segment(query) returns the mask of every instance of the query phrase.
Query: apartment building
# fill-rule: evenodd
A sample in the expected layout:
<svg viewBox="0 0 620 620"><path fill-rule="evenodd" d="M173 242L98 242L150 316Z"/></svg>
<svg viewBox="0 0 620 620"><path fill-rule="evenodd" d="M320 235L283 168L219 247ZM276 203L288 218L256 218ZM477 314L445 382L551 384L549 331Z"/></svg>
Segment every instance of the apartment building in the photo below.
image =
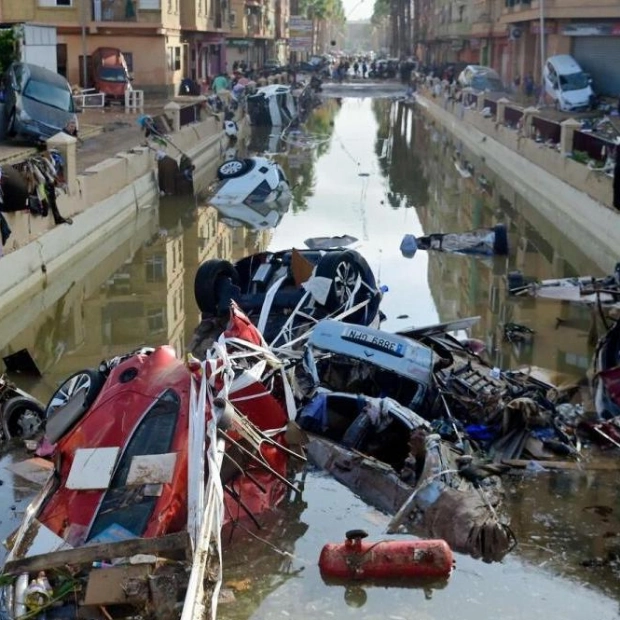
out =
<svg viewBox="0 0 620 620"><path fill-rule="evenodd" d="M0 0L0 22L5 24L26 22L55 25L57 30L57 70L73 84L81 84L82 58L89 55L98 47L113 47L122 49L134 79L134 87L148 94L167 96L177 93L182 78L191 77L199 82L220 72L230 70L235 59L242 59L259 65L268 58L286 55L288 31L288 0Z"/></svg>
<svg viewBox="0 0 620 620"><path fill-rule="evenodd" d="M287 0L231 0L232 4L231 15L231 32L227 41L227 56L231 67L233 62L244 63L249 67L260 67L268 60L276 59L280 64L285 64L287 57L287 49L289 10L289 4Z"/></svg>
<svg viewBox="0 0 620 620"><path fill-rule="evenodd" d="M596 89L603 94L620 95L620 64L613 61L620 56L620 2L616 0L513 0L420 0L420 55L423 61L434 64L449 62L470 62L493 66L507 83L530 74L539 82L543 63L547 57L557 54L572 54L594 80Z"/></svg>

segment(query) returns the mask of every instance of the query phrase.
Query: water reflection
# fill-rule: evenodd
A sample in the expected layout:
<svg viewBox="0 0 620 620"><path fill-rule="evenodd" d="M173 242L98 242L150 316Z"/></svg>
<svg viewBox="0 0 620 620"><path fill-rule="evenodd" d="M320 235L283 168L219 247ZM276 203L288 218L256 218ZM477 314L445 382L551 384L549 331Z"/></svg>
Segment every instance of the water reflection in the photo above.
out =
<svg viewBox="0 0 620 620"><path fill-rule="evenodd" d="M388 329L480 314L476 335L484 339L497 364L506 367L526 362L582 375L591 351L588 341L590 317L585 309L550 301L514 300L506 295L504 275L513 268L541 278L598 272L582 248L575 247L480 161L419 115L395 102L366 100L329 101L312 116L303 131L325 138L309 150L304 143L273 146L271 134L250 140L251 148L275 153L296 188L291 209L280 218L276 230L226 226L218 212L200 198L165 198L139 224L118 232L67 273L66 281L56 282L9 324L0 318L0 346L3 356L26 346L46 375L36 394L45 401L56 381L75 371L142 344L170 343L183 353L199 317L193 295L193 277L199 265L212 257L235 261L258 250L301 247L306 237L351 234L363 240L360 247L381 282L389 285L384 307ZM619 526L617 473L531 474L512 480L507 500L520 546L504 562L490 566L459 555L456 572L446 588L433 591L369 588L353 597L344 588L324 585L316 564L323 543L343 540L345 530L362 526L376 539L383 537L388 518L365 505L329 477L310 471L301 503L286 503L264 519L262 530L236 528L227 560L226 581L250 580L249 587L237 584L235 604L220 607L220 618L318 617L409 618L413 612L418 618L477 619L490 615L514 619L535 614L566 618L617 618L617 554ZM403 259L398 248L403 234L466 230L501 222L508 226L512 248L509 258L491 260L437 253L418 253L414 260ZM532 343L504 343L503 326L510 320L536 329ZM13 491L6 484L1 496L7 505L24 497L21 484ZM456 156L472 164L468 179L454 165ZM20 520L9 515L0 526L3 537Z"/></svg>

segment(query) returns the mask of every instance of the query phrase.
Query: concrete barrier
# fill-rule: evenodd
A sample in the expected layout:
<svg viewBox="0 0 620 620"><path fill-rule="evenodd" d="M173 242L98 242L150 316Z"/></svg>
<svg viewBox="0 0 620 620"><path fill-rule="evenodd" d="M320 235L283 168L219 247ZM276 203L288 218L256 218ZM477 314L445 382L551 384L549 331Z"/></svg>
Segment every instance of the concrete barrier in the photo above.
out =
<svg viewBox="0 0 620 620"><path fill-rule="evenodd" d="M421 109L445 127L475 155L483 158L487 166L527 200L554 226L563 231L572 242L580 246L587 246L587 254L606 272L612 272L618 258L618 248L620 244L620 214L605 204L611 204L611 180L604 176L544 145L519 135L516 131L498 124L492 119L484 118L474 109L454 110L452 105L445 108L436 99L419 94Z"/></svg>
<svg viewBox="0 0 620 620"><path fill-rule="evenodd" d="M128 152L119 153L86 170L84 174L74 175L75 166L67 165L67 169L75 178L68 179L69 192L58 196L57 203L62 216L73 218L73 224L54 225L53 219L33 216L27 210L5 215L13 234L4 248L6 253L0 260L3 276L0 280L0 296L4 316L18 310L19 304L32 295L44 290L67 267L74 264L98 242L105 242L118 228L134 218L140 210L151 208L157 201L159 194L156 163L151 148L137 147ZM199 173L222 154L227 141L220 124L210 119L196 125L197 131L190 126L169 137L191 159L197 170L197 185L205 185L209 180ZM175 147L168 147L169 154L178 159L180 154Z"/></svg>

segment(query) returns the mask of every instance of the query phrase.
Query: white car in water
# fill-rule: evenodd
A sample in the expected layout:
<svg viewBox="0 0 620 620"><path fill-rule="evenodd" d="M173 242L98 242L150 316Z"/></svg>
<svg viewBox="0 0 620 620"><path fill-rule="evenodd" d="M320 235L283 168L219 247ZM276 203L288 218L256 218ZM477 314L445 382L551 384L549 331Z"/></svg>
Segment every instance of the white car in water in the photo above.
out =
<svg viewBox="0 0 620 620"><path fill-rule="evenodd" d="M273 160L263 157L253 157L244 159L233 158L220 165L217 172L218 181L213 188L209 203L216 207L244 204L248 206L272 203L276 201L284 203L291 198L291 187L281 166Z"/></svg>

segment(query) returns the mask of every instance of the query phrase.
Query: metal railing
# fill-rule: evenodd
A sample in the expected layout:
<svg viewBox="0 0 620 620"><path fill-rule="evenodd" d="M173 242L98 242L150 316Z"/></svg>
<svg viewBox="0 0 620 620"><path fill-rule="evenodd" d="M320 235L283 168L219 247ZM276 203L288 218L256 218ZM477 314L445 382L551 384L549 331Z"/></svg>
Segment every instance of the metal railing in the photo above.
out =
<svg viewBox="0 0 620 620"><path fill-rule="evenodd" d="M84 89L73 95L73 100L78 108L101 108L105 106L105 93L100 93L94 88L87 89Z"/></svg>

